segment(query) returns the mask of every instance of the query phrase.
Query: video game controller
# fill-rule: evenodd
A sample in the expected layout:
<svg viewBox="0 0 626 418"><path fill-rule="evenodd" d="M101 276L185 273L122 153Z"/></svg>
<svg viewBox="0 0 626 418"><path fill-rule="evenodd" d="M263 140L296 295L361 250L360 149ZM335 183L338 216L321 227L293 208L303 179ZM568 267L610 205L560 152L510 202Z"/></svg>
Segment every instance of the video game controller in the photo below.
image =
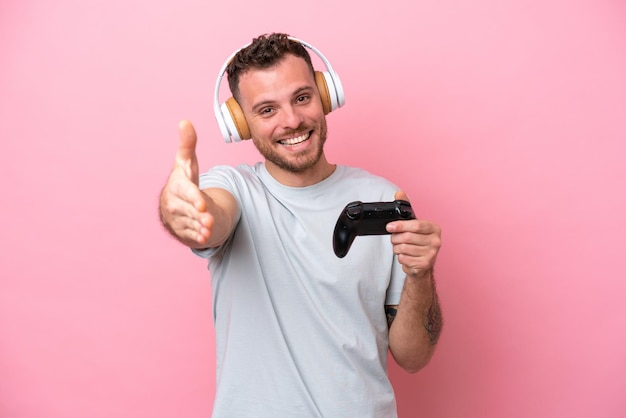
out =
<svg viewBox="0 0 626 418"><path fill-rule="evenodd" d="M333 236L333 249L338 258L344 258L356 237L356 236L375 235L381 235L390 234L386 230L387 223L398 220L402 220L415 219L415 215L409 202L402 200L396 200L392 202L378 202L364 203L360 201L351 202L344 208L339 217L336 224Z"/></svg>

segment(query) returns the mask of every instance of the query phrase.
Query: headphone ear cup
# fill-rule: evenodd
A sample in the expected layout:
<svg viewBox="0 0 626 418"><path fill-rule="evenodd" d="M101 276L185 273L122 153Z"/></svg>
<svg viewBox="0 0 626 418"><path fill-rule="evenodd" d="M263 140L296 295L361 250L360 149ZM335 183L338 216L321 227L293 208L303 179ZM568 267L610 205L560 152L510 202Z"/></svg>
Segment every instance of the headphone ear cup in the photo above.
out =
<svg viewBox="0 0 626 418"><path fill-rule="evenodd" d="M325 114L337 109L345 104L345 99L342 85L337 75L328 71L320 72L316 70L315 75L316 82L322 101L323 107Z"/></svg>
<svg viewBox="0 0 626 418"><path fill-rule="evenodd" d="M235 138L235 141L250 139L251 137L250 131L242 109L234 97L230 97L223 105L226 111L223 111L225 121L234 138L236 132L240 138Z"/></svg>
<svg viewBox="0 0 626 418"><path fill-rule="evenodd" d="M315 76L315 80L320 96L324 113L325 115L331 112L333 109L331 97L331 93L329 90L329 86L325 74L319 71L315 71L314 76Z"/></svg>

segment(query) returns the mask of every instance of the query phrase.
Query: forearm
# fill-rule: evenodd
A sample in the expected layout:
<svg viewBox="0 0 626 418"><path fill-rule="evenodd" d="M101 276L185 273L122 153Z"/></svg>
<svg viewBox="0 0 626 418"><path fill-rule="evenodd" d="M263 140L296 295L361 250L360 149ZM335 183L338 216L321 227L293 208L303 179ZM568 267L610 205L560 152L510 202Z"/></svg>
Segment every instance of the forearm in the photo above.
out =
<svg viewBox="0 0 626 418"><path fill-rule="evenodd" d="M399 304L395 316L391 314L390 323L389 338L390 350L395 360L402 368L411 373L415 373L427 364L434 353L442 328L443 321L432 270L430 270L419 276L407 275Z"/></svg>

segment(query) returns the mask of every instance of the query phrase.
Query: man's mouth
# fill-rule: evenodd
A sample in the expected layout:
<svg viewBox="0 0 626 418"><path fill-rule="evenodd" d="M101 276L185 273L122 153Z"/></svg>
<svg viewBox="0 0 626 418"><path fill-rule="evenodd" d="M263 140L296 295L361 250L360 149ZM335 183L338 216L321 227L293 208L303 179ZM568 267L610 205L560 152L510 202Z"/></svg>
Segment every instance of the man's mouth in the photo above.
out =
<svg viewBox="0 0 626 418"><path fill-rule="evenodd" d="M299 136L287 139L280 140L279 143L283 145L295 145L305 141L310 137L311 132L307 132Z"/></svg>

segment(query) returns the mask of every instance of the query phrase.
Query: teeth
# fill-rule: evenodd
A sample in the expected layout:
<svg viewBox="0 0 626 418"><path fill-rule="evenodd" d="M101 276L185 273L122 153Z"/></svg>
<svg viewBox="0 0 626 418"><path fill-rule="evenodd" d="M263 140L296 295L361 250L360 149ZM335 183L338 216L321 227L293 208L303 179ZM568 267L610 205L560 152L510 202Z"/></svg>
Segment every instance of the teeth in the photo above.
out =
<svg viewBox="0 0 626 418"><path fill-rule="evenodd" d="M281 144L288 145L294 145L300 143L304 141L309 138L309 132L297 137L280 141Z"/></svg>

